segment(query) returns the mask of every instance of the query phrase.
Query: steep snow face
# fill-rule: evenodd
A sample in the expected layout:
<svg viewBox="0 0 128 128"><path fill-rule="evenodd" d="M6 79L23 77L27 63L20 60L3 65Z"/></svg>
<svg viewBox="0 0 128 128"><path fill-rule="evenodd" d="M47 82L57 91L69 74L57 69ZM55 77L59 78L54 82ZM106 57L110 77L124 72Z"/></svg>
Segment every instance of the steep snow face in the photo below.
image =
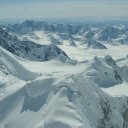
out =
<svg viewBox="0 0 128 128"><path fill-rule="evenodd" d="M69 102L68 89L65 87L59 88L61 89L56 92L51 88L53 88L56 81L54 77L48 77L46 78L38 79L34 81L27 83L24 87L19 90L18 90L13 94L1 101L0 102L3 105L0 105L0 114L1 112L0 119L1 121L0 126L3 127L9 126L8 127L12 128L15 126L20 128L25 127L23 128L37 127L35 128L44 127L53 128L53 127L57 128L62 127L70 127L68 128L77 127L82 127L83 125L81 121L80 115L78 113L74 104L75 103ZM6 108L3 106L9 106L7 105L11 106ZM27 122L27 123L24 122L28 121ZM69 120L66 119L68 118Z"/></svg>
<svg viewBox="0 0 128 128"><path fill-rule="evenodd" d="M18 127L19 128L38 128L42 127L49 128L71 128L75 127L84 128L111 128L109 127L118 128L116 127L123 128L127 128L127 109L128 107L126 103L127 98L113 98L102 92L98 86L95 83L88 79L88 76L82 73L78 75L69 75L59 78L51 76L41 76L35 80L28 82L25 86L20 89L15 91L15 93L11 94L7 97L0 101L0 114L1 112L0 119L1 121L0 126L4 128L7 126L10 128Z"/></svg>
<svg viewBox="0 0 128 128"><path fill-rule="evenodd" d="M3 74L9 76L7 75L12 75L19 78L19 79L26 80L30 80L35 78L39 75L35 73L33 73L29 71L24 67L15 59L14 55L13 55L5 50L1 48L1 53L0 60L1 66L1 70L0 70Z"/></svg>
<svg viewBox="0 0 128 128"><path fill-rule="evenodd" d="M56 37L52 36L51 35L50 39L53 44L57 45L61 45L61 41L59 41Z"/></svg>
<svg viewBox="0 0 128 128"><path fill-rule="evenodd" d="M1 61L5 67L9 74L10 78L5 84L0 86L0 127L3 128L9 127L10 128L18 127L19 128L41 128L73 128L77 127L82 128L111 128L109 127L118 128L127 128L128 124L127 115L128 111L127 97L112 97L108 95L115 91L115 96L117 91L113 88L111 92L108 90L110 86L112 87L119 86L117 84L124 82L126 77L123 73L122 67L118 66L111 56L107 56L103 58L96 57L92 61L80 63L76 63L75 65L68 63L64 56L61 56L57 59L46 62L33 62L25 61L18 57L14 58L16 57L2 48L1 57ZM34 71L34 69L29 68L25 65L32 65L35 64L34 68L38 67L41 75L37 75L35 69L35 73L30 72L23 67L22 64L30 70ZM43 74L48 67L51 72L47 71L47 74ZM58 67L56 70L54 65ZM27 78L31 75L31 79ZM41 67L37 64L40 63ZM60 64L60 59L62 59ZM82 70L82 65L84 67ZM60 71L60 67L62 68ZM64 71L67 69L68 71ZM26 76L23 75L26 74Z"/></svg>
<svg viewBox="0 0 128 128"><path fill-rule="evenodd" d="M125 76L127 76L125 71L127 70L127 67L123 68L118 66L114 60L113 60L111 56L105 56L104 59L103 59L96 57L95 58L91 64L87 69L85 73L86 74L89 76L89 80L90 79L99 86L102 87L107 88L115 85L120 84L124 81L128 81L128 77ZM102 75L102 79L101 77Z"/></svg>
<svg viewBox="0 0 128 128"><path fill-rule="evenodd" d="M125 123L123 115L126 111L127 107L127 104L125 107L124 103L126 102L127 98L115 98L115 99L109 96L104 93L98 88L96 84L89 80L88 81L88 76L82 75L78 81L77 84L80 86L78 86L80 94L80 98L79 96L77 100L78 101L77 105L80 111L84 124L85 128L111 128L109 127L117 128L115 127L123 128L124 126L127 127L127 120ZM118 122L115 121L119 120L118 121ZM123 110L125 111L122 111Z"/></svg>
<svg viewBox="0 0 128 128"><path fill-rule="evenodd" d="M7 32L0 28L0 43L1 47L2 47L12 53L16 55L24 58L29 60L36 61L47 61L55 58L59 55L62 54L66 57L68 58L68 56L60 49L56 46L54 45L40 45L30 41L19 41L18 38L12 36L7 33Z"/></svg>
<svg viewBox="0 0 128 128"><path fill-rule="evenodd" d="M87 39L86 43L87 41L87 45L89 48L100 49L107 49L107 47L101 43L91 38Z"/></svg>
<svg viewBox="0 0 128 128"><path fill-rule="evenodd" d="M1 60L0 63L0 88L5 85L3 84L6 83L10 77L9 73L6 68L2 62Z"/></svg>

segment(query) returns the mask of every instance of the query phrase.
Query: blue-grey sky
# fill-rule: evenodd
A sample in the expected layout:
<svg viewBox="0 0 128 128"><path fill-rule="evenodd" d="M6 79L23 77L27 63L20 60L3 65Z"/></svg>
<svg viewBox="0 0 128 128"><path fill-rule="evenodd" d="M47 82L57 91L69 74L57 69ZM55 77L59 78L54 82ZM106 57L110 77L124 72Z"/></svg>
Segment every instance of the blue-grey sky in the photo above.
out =
<svg viewBox="0 0 128 128"><path fill-rule="evenodd" d="M0 19L5 19L12 18L10 19L19 18L55 18L60 17L58 18L64 17L62 18L82 17L128 17L128 0L0 0Z"/></svg>

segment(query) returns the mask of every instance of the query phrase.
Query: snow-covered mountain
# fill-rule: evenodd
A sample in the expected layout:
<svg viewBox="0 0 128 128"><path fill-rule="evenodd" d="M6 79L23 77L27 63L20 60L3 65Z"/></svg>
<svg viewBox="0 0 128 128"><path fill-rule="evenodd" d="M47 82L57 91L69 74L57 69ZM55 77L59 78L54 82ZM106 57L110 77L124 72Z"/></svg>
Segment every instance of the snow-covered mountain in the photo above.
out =
<svg viewBox="0 0 128 128"><path fill-rule="evenodd" d="M107 49L107 47L98 41L95 40L91 38L88 38L86 41L87 45L89 48L100 49Z"/></svg>
<svg viewBox="0 0 128 128"><path fill-rule="evenodd" d="M117 39L119 36L120 35L122 34L122 30L119 29L112 26L108 26L110 25L106 26L100 33L99 36L99 40L104 41L106 41L112 39Z"/></svg>
<svg viewBox="0 0 128 128"><path fill-rule="evenodd" d="M72 24L64 23L66 24L53 23L49 23L41 21L39 21L27 20L20 24L10 24L4 27L8 30L6 31L8 31L15 34L22 40L26 41L30 40L36 42L40 44L46 44L65 45L74 46L76 47L80 45L85 45L88 47L85 42L88 38L92 38L98 42L106 44L110 43L113 44L128 44L128 28L126 24L115 24L109 23L106 25L105 23L97 24L99 23L94 23L76 24ZM95 48L95 45L91 47ZM97 45L96 49L98 47ZM99 48L100 50L100 45Z"/></svg>
<svg viewBox="0 0 128 128"><path fill-rule="evenodd" d="M0 28L0 106L0 128L128 128L128 51L128 46L125 39L127 38L127 25L104 25L91 24L93 25L65 24L51 24L39 21L25 21L24 23L4 26L4 29ZM125 43L120 43L119 39L123 39Z"/></svg>
<svg viewBox="0 0 128 128"><path fill-rule="evenodd" d="M113 97L103 92L99 87L100 85L108 87L111 86L115 86L123 82L118 73L118 69L115 69L117 65L113 59L109 56L106 56L104 59L94 58L91 62L82 64L79 65L79 70L76 72L73 67L72 72L73 74L62 75L62 74L36 75L35 79L26 82L18 80L16 81L20 84L16 86L14 83L9 81L2 86L0 90L2 90L0 102L0 127L4 128L7 126L10 128L16 127L20 128L24 127L25 128L38 128L42 127L49 128L71 128L75 127L84 128L111 128L109 127L118 128L116 127L123 128L128 128L127 112L128 113L127 97ZM80 71L81 67L86 66L84 65L88 65L84 70ZM63 68L61 71L65 71L66 66L59 65ZM25 66L29 62L22 62ZM21 63L22 60L16 60ZM47 67L43 67L42 71ZM3 54L2 55L3 57L7 57ZM37 66L36 61L34 65ZM11 53L4 51L9 54ZM13 58L15 57L11 55ZM8 85L10 82L10 86Z"/></svg>
<svg viewBox="0 0 128 128"><path fill-rule="evenodd" d="M13 31L11 32L15 32L21 34L26 34L32 31L37 30L45 30L50 32L54 32L65 33L72 34L77 33L80 28L80 26L74 26L66 24L50 24L46 22L40 21L27 20L25 21L24 22L20 24L16 24L12 25L10 24L7 26L8 30Z"/></svg>
<svg viewBox="0 0 128 128"><path fill-rule="evenodd" d="M55 58L61 54L62 54L66 57L68 58L68 56L60 49L56 46L54 45L43 45L37 44L31 41L21 41L15 36L10 35L10 34L1 28L0 29L0 46L12 53L16 55L24 58L29 60L38 61L47 61Z"/></svg>

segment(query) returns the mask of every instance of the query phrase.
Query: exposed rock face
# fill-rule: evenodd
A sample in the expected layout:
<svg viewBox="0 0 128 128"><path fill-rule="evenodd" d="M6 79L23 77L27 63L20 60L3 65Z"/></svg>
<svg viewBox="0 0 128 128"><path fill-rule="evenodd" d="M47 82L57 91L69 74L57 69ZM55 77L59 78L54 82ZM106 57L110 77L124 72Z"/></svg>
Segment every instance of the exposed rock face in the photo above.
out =
<svg viewBox="0 0 128 128"><path fill-rule="evenodd" d="M91 38L87 39L87 45L89 48L100 49L107 49L107 47L98 41L95 40Z"/></svg>
<svg viewBox="0 0 128 128"><path fill-rule="evenodd" d="M68 58L68 57L61 49L54 45L43 45L37 44L31 41L21 41L15 36L9 35L8 32L4 31L1 27L0 30L0 46L12 53L16 55L24 58L27 59L34 61L47 61L55 58L61 54L62 54L66 57Z"/></svg>
<svg viewBox="0 0 128 128"><path fill-rule="evenodd" d="M119 35L120 33L121 35L121 31L118 29L108 25L108 27L107 25L101 33L100 32L99 40L104 41L106 41L110 39L116 39Z"/></svg>

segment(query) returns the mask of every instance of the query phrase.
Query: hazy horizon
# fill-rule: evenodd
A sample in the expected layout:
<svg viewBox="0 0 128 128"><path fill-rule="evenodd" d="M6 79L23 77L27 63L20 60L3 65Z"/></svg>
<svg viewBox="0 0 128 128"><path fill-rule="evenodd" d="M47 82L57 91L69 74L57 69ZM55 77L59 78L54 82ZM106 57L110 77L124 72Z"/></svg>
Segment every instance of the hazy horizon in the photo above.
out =
<svg viewBox="0 0 128 128"><path fill-rule="evenodd" d="M26 19L37 18L42 18L46 19L47 18L65 18L84 17L110 17L114 18L119 17L128 17L128 12L127 14L128 8L128 1L126 0L107 0L109 1L103 0L53 0L55 1L51 0L21 0L23 1L17 0L3 0L5 1L0 1L0 19L15 19L22 18Z"/></svg>

